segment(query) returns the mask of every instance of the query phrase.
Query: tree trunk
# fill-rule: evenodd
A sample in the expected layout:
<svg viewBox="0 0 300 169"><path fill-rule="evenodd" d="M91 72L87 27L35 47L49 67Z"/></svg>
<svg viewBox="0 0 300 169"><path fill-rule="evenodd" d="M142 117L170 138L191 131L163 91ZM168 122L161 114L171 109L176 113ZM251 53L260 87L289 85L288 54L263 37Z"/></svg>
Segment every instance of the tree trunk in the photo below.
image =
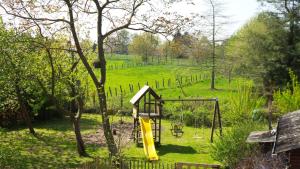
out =
<svg viewBox="0 0 300 169"><path fill-rule="evenodd" d="M32 125L31 118L29 114L26 106L22 97L21 90L18 84L17 83L19 82L16 82L15 86L18 102L20 106L20 110L24 119L25 122L28 128L30 133L34 135L36 134L34 129Z"/></svg>
<svg viewBox="0 0 300 169"><path fill-rule="evenodd" d="M106 98L104 87L106 79L106 63L104 54L103 43L104 38L102 34L102 9L100 6L99 1L94 1L97 7L98 11L97 25L98 47L98 57L100 61L101 70L100 75L101 73L100 82L98 80L95 73L94 72L88 62L87 59L84 54L82 49L77 35L76 28L74 23L74 19L72 5L70 1L65 1L68 7L69 11L70 23L70 27L73 37L78 54L81 60L93 81L94 84L96 88L99 100L100 112L102 116L104 133L108 146L109 150L113 156L117 155L117 148L113 138L112 133L110 127L109 118L107 113Z"/></svg>
<svg viewBox="0 0 300 169"><path fill-rule="evenodd" d="M80 123L79 119L75 119L75 117L72 121L73 125L73 127L76 139L77 147L78 154L81 156L88 156L85 150L84 142L81 135L80 127Z"/></svg>
<svg viewBox="0 0 300 169"><path fill-rule="evenodd" d="M81 115L83 111L83 102L82 97L77 95L76 88L74 85L74 83L69 83L69 85L71 89L71 97L73 98L77 97L76 98L76 100L74 99L71 102L71 107L70 118L72 122L76 140L77 146L77 150L79 155L82 156L88 156L85 150L84 141L83 141L80 129L80 123ZM76 112L77 110L77 114Z"/></svg>
<svg viewBox="0 0 300 169"><path fill-rule="evenodd" d="M104 133L108 147L109 150L112 156L116 156L118 152L117 148L111 129L110 121L109 120L109 116L107 110L107 104L105 88L106 78L106 63L104 51L104 45L103 40L104 40L100 33L101 31L102 30L98 30L98 57L100 61L101 69L100 67L101 72L100 70L101 77L100 75L100 82L98 87L97 85L97 91L99 100L100 112L102 116L102 122ZM100 24L101 26L101 23L97 23Z"/></svg>
<svg viewBox="0 0 300 169"><path fill-rule="evenodd" d="M268 86L266 93L267 93L267 99L268 115L268 124L269 130L272 130L272 117L273 119L272 115L273 117L272 113L272 109L273 93L273 87L271 82Z"/></svg>
<svg viewBox="0 0 300 169"><path fill-rule="evenodd" d="M213 19L212 28L213 26L212 35L212 41L213 45L212 48L213 46L212 53L212 65L211 80L211 89L214 90L215 88L215 31L216 33L215 28L215 7L212 1L209 2L211 2L213 15L212 14Z"/></svg>
<svg viewBox="0 0 300 169"><path fill-rule="evenodd" d="M233 69L229 68L228 75L228 82L230 86L231 82L232 77L231 76L232 70Z"/></svg>
<svg viewBox="0 0 300 169"><path fill-rule="evenodd" d="M53 59L52 54L50 50L51 49L46 48L47 55L49 60L49 63L51 67L51 97L54 98L55 92L55 77L56 79L55 75L55 71Z"/></svg>

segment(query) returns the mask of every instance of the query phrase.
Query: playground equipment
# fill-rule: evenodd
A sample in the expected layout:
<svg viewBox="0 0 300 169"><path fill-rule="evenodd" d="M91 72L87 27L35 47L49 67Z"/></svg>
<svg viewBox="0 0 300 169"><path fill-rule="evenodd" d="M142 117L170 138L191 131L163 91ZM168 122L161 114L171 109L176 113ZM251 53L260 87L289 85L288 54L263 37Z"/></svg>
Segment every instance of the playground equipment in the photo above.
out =
<svg viewBox="0 0 300 169"><path fill-rule="evenodd" d="M212 98L206 99L198 98L188 99L184 99L178 98L180 99L165 99L161 100L165 103L166 102L213 102L215 103L214 107L213 122L212 120L211 136L210 141L213 142L213 139L214 131L217 125L218 125L219 128L220 136L222 136L222 128L221 117L219 105L219 101L218 98ZM218 120L218 124L217 123Z"/></svg>
<svg viewBox="0 0 300 169"><path fill-rule="evenodd" d="M222 135L222 128L220 112L218 98L208 99L167 99L163 100L162 97L155 93L153 89L146 85L139 90L136 94L130 101L133 106L133 114L134 123L133 138L137 145L143 143L145 153L149 160L157 160L158 158L155 151L155 146L159 146L161 143L161 128L162 108L163 104L167 101L173 102L178 101L182 102L191 101L195 102L200 101L204 102L206 101L211 102L215 102L214 110L214 114L213 118L211 136L211 142L213 142L213 137L216 126L216 119L218 116L218 124L220 131L220 135ZM173 125L171 131L174 132L174 135L182 135L183 133L182 129L184 125Z"/></svg>
<svg viewBox="0 0 300 169"><path fill-rule="evenodd" d="M172 133L173 136L180 137L182 136L184 132L183 131L183 123L181 122L172 122L171 125L171 129L170 129Z"/></svg>
<svg viewBox="0 0 300 169"><path fill-rule="evenodd" d="M144 151L149 160L158 160L158 158L155 147L153 139L152 131L151 126L151 120L149 118L145 118L141 117L139 118L141 126L141 131L143 142Z"/></svg>
<svg viewBox="0 0 300 169"><path fill-rule="evenodd" d="M133 106L134 129L133 134L134 140L138 146L141 142L143 144L146 156L151 160L156 160L159 158L154 154L155 150L154 145L159 146L161 141L161 124L162 106L163 102L159 96L148 86L144 86L130 101Z"/></svg>

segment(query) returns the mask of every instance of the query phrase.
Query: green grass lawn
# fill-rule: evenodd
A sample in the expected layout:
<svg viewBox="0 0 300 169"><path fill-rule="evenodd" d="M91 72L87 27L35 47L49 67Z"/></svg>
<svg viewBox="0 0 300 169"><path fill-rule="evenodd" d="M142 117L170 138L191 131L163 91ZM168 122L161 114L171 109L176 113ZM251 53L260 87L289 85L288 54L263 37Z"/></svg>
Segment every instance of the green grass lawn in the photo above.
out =
<svg viewBox="0 0 300 169"><path fill-rule="evenodd" d="M75 167L86 162L92 161L92 158L82 158L77 155L76 148L76 143L74 139L74 135L70 121L67 119L62 120L54 120L43 123L35 124L35 128L37 133L37 137L29 135L26 128L22 129L23 128L8 131L6 130L1 130L0 135L1 150L0 162L6 161L8 165L14 168L62 168ZM210 163L219 163L212 159L209 153L210 149L209 136L210 138L210 129L197 129L190 127L183 127L184 134L181 138L177 138L171 135L170 128L170 122L163 120L162 145L157 150L159 157L162 162L174 162L178 161L185 162ZM84 135L95 133L101 123L100 115L92 114L85 114L82 119L81 123L82 133ZM138 147L131 141L126 147L122 148L123 154L128 158L133 158L146 159L144 152L142 147ZM108 157L108 152L106 147L101 147L95 144L86 144L87 152L93 157ZM196 130L200 139L193 138ZM130 117L125 118L127 122L132 122ZM114 118L115 123L119 118Z"/></svg>
<svg viewBox="0 0 300 169"><path fill-rule="evenodd" d="M209 153L210 151L210 134L211 130L208 128L203 129L201 128L195 129L197 128L187 127L185 126L183 129L184 133L182 137L176 137L172 135L170 130L171 126L170 122L163 120L162 123L163 130L162 131L161 146L157 148L157 152L159 159L165 162L187 162L204 163L208 163L210 164L215 163L219 163L212 159ZM124 150L125 157L145 157L144 152L142 147L137 147L134 144Z"/></svg>
<svg viewBox="0 0 300 169"><path fill-rule="evenodd" d="M174 61L163 64L158 64L150 63L149 65L116 69L107 69L107 82L105 86L108 97L108 108L116 110L131 111L131 106L129 101L135 94L139 90L138 83L141 87L147 83L160 95L164 98L178 98L179 96L182 98L192 97L211 98L219 98L220 103L227 98L229 94L234 93L241 80L236 78L229 84L227 79L223 77L220 73L216 73L216 81L215 85L217 90L210 90L210 69L200 64L198 65L187 59L174 59ZM95 88L89 76L86 76L82 81L83 86L86 90L86 94L87 107L90 108L97 106L97 100ZM116 65L139 63L142 63L139 57L128 55L114 55L111 57L107 54L107 66ZM181 88L179 88L176 79L182 77L183 82L184 84L191 79L191 74L194 80L191 85L185 85ZM134 91L130 92L129 84L133 86ZM121 100L120 90L121 85L123 92ZM159 88L156 88L156 81L159 82ZM168 78L171 82L170 88L168 85ZM96 70L98 77L100 72L101 71ZM197 75L197 83L195 78ZM112 96L110 95L110 91L112 92ZM121 101L123 106L121 108ZM165 85L162 85L163 81Z"/></svg>
<svg viewBox="0 0 300 169"><path fill-rule="evenodd" d="M233 80L231 84L224 78L218 76L216 80L216 86L217 90L210 90L209 70L204 70L199 66L180 65L179 59L175 65L174 63L163 65L151 65L121 69L107 70L107 82L106 87L117 88L119 89L120 85L127 91L123 99L123 109L128 112L131 112L130 98L138 91L137 86L138 82L142 86L147 82L153 87L156 92L164 98L192 97L211 98L219 97L221 112L222 110L222 102L227 99L228 95L234 92L241 80L237 79ZM34 124L37 133L36 137L29 135L26 128L20 128L12 130L4 130L0 129L0 162L5 162L13 168L71 168L92 160L92 158L80 158L77 154L75 141L71 123L67 118L63 120L53 120ZM177 138L171 135L169 121L163 120L162 145L157 150L160 160L167 162L178 162L219 163L211 158L210 153L210 145L209 141L210 135L210 128L196 130L194 127L184 127L184 134L181 138ZM101 116L93 114L84 114L81 123L82 135L94 134L101 124ZM132 142L122 149L125 156L129 158L135 158L146 159L142 147L136 147ZM204 78L200 81L183 87L182 90L175 85L175 80L176 76L181 76L200 75ZM108 152L106 147L100 147L96 144L86 144L87 152L93 157L108 157ZM135 57L124 56L120 57L114 56L108 59L108 65L131 63L138 62ZM109 108L120 109L120 100L116 97L108 97L108 102ZM155 88L155 80L159 81L162 86L162 79L171 79L171 87L165 87ZM95 88L90 81L88 89L90 90L87 98L88 106L92 105L92 98L91 94ZM129 93L129 84L134 84L134 93ZM197 131L200 138L193 138ZM132 118L126 118L126 122L132 122Z"/></svg>

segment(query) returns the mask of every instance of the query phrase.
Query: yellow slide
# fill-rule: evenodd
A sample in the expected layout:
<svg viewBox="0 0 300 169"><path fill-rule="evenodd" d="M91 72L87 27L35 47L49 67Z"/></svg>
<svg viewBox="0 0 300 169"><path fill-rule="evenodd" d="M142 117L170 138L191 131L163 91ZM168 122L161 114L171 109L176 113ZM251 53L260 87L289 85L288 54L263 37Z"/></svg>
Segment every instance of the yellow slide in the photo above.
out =
<svg viewBox="0 0 300 169"><path fill-rule="evenodd" d="M141 127L142 137L143 141L144 151L149 160L153 161L154 160L158 160L158 155L157 155L154 143L152 131L151 127L151 123L149 118L144 118L140 117L140 121Z"/></svg>

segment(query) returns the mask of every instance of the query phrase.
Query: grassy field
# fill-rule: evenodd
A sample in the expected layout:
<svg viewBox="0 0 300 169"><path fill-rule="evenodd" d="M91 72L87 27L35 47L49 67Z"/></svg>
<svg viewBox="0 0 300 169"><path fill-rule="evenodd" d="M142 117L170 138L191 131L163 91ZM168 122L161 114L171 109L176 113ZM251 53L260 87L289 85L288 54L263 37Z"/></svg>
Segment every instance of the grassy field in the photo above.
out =
<svg viewBox="0 0 300 169"><path fill-rule="evenodd" d="M179 59L175 60L171 63L163 64L154 64L150 63L149 65L131 67L127 68L121 68L121 65L140 63L139 59L134 56L130 56L121 55L109 57L107 63L108 67L115 65L120 69L108 69L107 74L106 90L108 94L109 106L114 109L121 109L120 106L121 99L120 98L120 86L122 87L123 93L123 108L125 107L127 112L131 106L129 101L139 89L138 83L141 87L147 83L164 98L193 97L211 97L215 98L217 97L221 100L227 97L228 94L235 90L240 82L240 80L235 79L229 84L227 79L222 76L221 74L217 73L216 78L216 86L217 90L210 90L210 70L201 65L191 64L190 60ZM92 96L95 91L94 86L89 78L88 90L89 96L87 97L88 101L88 106L92 106ZM179 88L176 79L180 79L182 77L183 84L189 84L187 85L183 85L182 89ZM130 92L128 84L133 85L133 92ZM156 88L156 80L159 84L160 87ZM193 78L193 82L190 82L192 74ZM170 78L170 86L168 86L168 81ZM109 94L111 89L112 96ZM195 80L197 75L197 81ZM164 88L163 85L163 80L164 82Z"/></svg>
<svg viewBox="0 0 300 169"><path fill-rule="evenodd" d="M11 152L11 154L1 154L1 162L5 158L7 163L14 168L61 168L76 167L81 164L92 160L92 158L79 158L76 151L76 144L70 121L67 119L63 120L56 120L34 125L38 134L36 137L29 135L27 129L18 129L7 131L2 130L0 133L1 150L5 146L6 153ZM211 158L209 153L210 147L209 139L210 129L197 129L190 127L183 127L184 133L183 137L179 138L173 137L169 129L170 129L170 122L163 120L162 145L157 150L160 159L164 162L174 162L178 161L185 162L212 163L218 163ZM82 132L83 136L91 134L95 134L101 124L100 115L90 114L85 114L81 122ZM133 158L146 159L142 147L137 147L131 140L128 145L122 149L124 155L128 158ZM86 144L87 152L93 157L104 157L108 155L106 147L95 144ZM131 118L127 117L124 121L132 122ZM201 138L192 138L196 135ZM119 118L114 118L115 123Z"/></svg>
<svg viewBox="0 0 300 169"><path fill-rule="evenodd" d="M129 101L138 89L136 84L140 83L141 86L147 82L164 98L192 97L213 98L219 97L220 101L220 107L222 112L222 103L227 100L229 94L234 94L236 89L240 82L238 79L233 80L231 84L224 78L217 74L216 85L217 90L210 90L209 70L205 70L199 66L184 66L177 60L172 63L164 65L150 65L107 70L107 88L109 85L112 89L117 88L121 85L128 92L123 97L123 106L128 112L132 109ZM20 128L12 130L0 130L0 152L0 161L6 162L14 168L64 168L75 167L79 165L92 160L92 158L79 158L76 151L76 143L74 139L74 135L70 121L67 119L62 119L37 124L33 124L38 134L36 137L28 135L27 129ZM162 146L157 149L159 157L162 161L169 162L174 162L178 161L185 162L210 163L219 163L211 158L210 153L210 145L209 141L210 133L210 128L196 130L194 127L184 127L184 135L180 138L176 138L171 135L170 128L171 126L169 121L163 120ZM81 127L83 136L95 134L100 127L101 123L101 119L99 115L91 114L84 114L81 123ZM145 159L143 148L137 147L131 141L127 146L122 149L125 156L129 158L140 158ZM108 152L105 146L94 143L86 143L87 152L93 157L103 157L108 156ZM177 76L190 77L190 75L201 75L202 79L197 82L185 86L181 89L176 86L175 80ZM113 57L108 59L108 65L116 65L129 64L137 62L135 57L125 56L121 57ZM116 110L121 109L120 104L120 100L115 96L108 98L108 106ZM165 87L155 88L155 80L162 83L162 79L171 79L173 84L169 87ZM134 84L134 91L130 94L128 84ZM93 86L90 82L89 94L92 94ZM91 106L92 99L90 95L88 98L88 105ZM133 120L127 117L126 121L131 123ZM199 138L193 138L197 132ZM183 61L182 64L190 64ZM95 138L101 139L99 135Z"/></svg>

